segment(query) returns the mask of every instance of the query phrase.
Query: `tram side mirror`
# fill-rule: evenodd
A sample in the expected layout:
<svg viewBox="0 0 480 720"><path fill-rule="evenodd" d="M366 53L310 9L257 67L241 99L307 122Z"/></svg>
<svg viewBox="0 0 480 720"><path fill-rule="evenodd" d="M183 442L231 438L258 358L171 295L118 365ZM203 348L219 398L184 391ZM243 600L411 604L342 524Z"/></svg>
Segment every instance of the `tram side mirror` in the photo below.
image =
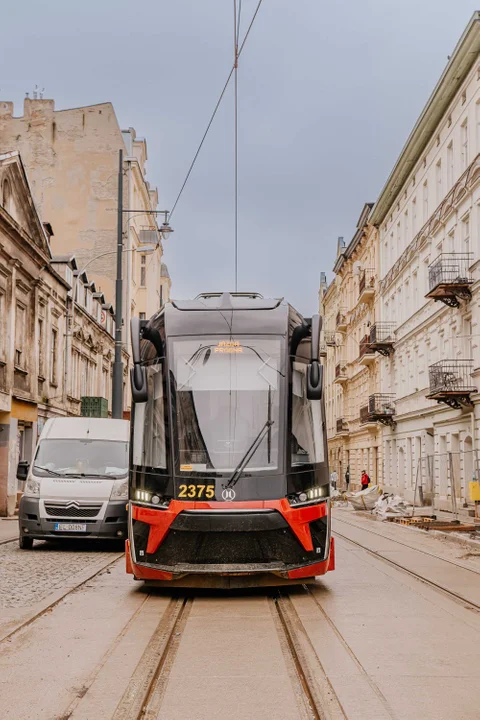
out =
<svg viewBox="0 0 480 720"><path fill-rule="evenodd" d="M16 476L17 480L21 481L25 481L27 478L29 470L29 462L27 461L20 461L17 466Z"/></svg>
<svg viewBox="0 0 480 720"><path fill-rule="evenodd" d="M142 323L141 319L134 317L131 321L131 337L132 351L133 367L130 372L132 399L134 403L142 403L148 401L148 388L145 367L141 365L141 359L140 346Z"/></svg>
<svg viewBox="0 0 480 720"><path fill-rule="evenodd" d="M323 381L323 367L319 361L319 355L320 335L322 323L321 318L319 314L314 314L311 320L311 362L308 366L307 371L307 399L312 400L320 400L322 397Z"/></svg>

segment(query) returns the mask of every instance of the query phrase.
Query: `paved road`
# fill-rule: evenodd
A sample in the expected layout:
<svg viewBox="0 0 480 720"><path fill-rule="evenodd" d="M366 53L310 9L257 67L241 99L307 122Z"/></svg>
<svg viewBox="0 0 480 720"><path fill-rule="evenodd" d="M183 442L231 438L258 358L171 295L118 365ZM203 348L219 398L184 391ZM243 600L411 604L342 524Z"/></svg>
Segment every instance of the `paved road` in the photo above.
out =
<svg viewBox="0 0 480 720"><path fill-rule="evenodd" d="M172 594L167 591L148 592L125 574L121 559L0 646L1 719L82 720L130 718L124 709L139 690L134 677L143 678L150 668L152 641L157 642L157 662L171 627L174 634L146 717L176 720L281 718L287 720L311 717L285 635L275 609L275 600L269 592L199 593L188 605L179 627L171 625ZM478 648L480 644L480 613L347 540L337 538L337 569L307 591L301 587L290 591L286 600L292 614L299 654L315 694L331 700L328 717L346 717L350 720L418 720L477 720L480 716L478 689ZM461 593L478 582L480 559L473 553L418 533L371 522L359 515L338 513L338 517L359 526L353 529L337 522L339 531L373 550L378 549L418 572L421 568L418 551L426 551L450 561L442 563L446 580ZM64 568L74 562L89 563L109 553L40 550L30 555L36 562L33 585L41 581L42 572L54 572L59 558ZM435 560L436 579L441 579L442 560ZM58 584L73 582L59 570ZM18 692L18 670L27 681ZM17 551L7 546L12 557L18 557ZM423 567L431 567L428 554ZM26 582L24 593L31 593Z"/></svg>

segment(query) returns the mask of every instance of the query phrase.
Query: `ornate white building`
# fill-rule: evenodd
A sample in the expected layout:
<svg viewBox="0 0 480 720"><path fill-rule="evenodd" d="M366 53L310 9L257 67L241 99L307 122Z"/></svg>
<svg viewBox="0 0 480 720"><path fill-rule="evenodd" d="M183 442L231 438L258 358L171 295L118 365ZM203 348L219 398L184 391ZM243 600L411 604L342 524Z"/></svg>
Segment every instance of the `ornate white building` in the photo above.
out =
<svg viewBox="0 0 480 720"><path fill-rule="evenodd" d="M380 368L381 392L392 396L395 425L383 429L384 483L386 488L412 498L416 487L425 498L434 497L436 508L452 509L452 500L467 505L469 484L476 468L480 415L478 385L480 363L480 15L475 13L449 60L448 64L412 131L373 209L369 221L377 226L380 234L380 300L378 329L386 340Z"/></svg>

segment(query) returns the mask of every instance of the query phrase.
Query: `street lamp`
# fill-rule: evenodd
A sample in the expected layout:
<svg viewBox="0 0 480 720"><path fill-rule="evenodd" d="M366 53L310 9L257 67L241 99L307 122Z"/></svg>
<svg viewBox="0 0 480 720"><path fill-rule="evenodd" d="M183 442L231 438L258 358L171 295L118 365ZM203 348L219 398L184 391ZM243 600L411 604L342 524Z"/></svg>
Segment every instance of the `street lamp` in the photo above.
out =
<svg viewBox="0 0 480 720"><path fill-rule="evenodd" d="M73 337L75 312L75 305L78 282L79 278L83 275L88 267L94 262L103 257L116 254L117 250L104 252L92 258L85 264L80 272L78 272L72 285L72 296L71 313L67 314L67 326L65 348L65 362L64 385L64 391L67 395L68 370L69 365L68 361L70 353L70 337ZM156 247L147 245L129 249L122 248L122 252L140 252L143 254L150 254L156 251ZM122 415L123 413L123 396L122 398ZM123 381L122 383L122 397L123 395ZM71 332L68 331L71 326ZM113 397L112 402L113 405Z"/></svg>

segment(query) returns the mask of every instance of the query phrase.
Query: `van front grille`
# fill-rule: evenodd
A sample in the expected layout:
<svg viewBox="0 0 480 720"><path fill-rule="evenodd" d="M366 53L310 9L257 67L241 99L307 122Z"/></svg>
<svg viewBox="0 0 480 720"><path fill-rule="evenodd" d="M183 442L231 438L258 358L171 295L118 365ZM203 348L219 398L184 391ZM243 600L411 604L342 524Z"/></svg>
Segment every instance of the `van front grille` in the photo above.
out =
<svg viewBox="0 0 480 720"><path fill-rule="evenodd" d="M98 515L102 507L102 503L98 503L86 505L82 505L70 503L45 503L45 510L47 515L52 517L71 518L92 518Z"/></svg>

